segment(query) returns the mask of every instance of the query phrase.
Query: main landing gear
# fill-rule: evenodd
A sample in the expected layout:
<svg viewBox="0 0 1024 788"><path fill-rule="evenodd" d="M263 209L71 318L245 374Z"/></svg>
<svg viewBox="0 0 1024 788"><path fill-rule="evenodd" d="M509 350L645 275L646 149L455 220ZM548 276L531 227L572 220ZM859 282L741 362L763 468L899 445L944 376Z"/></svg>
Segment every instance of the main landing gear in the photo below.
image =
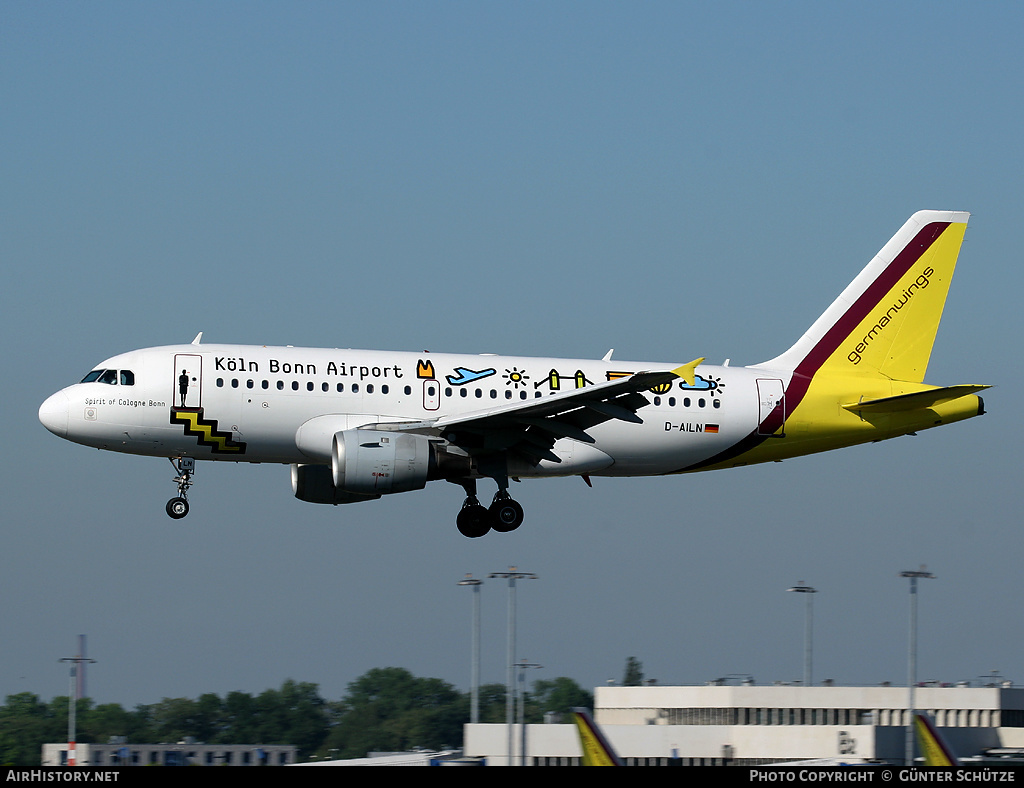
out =
<svg viewBox="0 0 1024 788"><path fill-rule="evenodd" d="M187 492L192 483L192 477L195 467L195 459L188 457L179 458L168 458L179 474L172 480L178 485L178 496L170 499L166 505L166 512L172 519L180 519L186 516L190 510L187 498Z"/></svg>
<svg viewBox="0 0 1024 788"><path fill-rule="evenodd" d="M478 538L492 530L503 533L513 531L521 525L524 519L524 512L522 506L510 496L507 490L507 481L495 495L489 508L483 506L477 499L475 479L462 481L467 496L457 517L457 528L465 537Z"/></svg>

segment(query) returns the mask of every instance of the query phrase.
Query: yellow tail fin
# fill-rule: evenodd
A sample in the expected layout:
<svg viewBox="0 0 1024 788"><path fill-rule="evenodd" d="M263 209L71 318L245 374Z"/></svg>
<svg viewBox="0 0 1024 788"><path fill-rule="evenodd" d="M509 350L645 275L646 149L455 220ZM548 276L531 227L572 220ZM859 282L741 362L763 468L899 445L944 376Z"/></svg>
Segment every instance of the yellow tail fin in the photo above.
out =
<svg viewBox="0 0 1024 788"><path fill-rule="evenodd" d="M959 766L958 760L932 723L930 719L922 714L914 714L914 723L918 744L926 766Z"/></svg>
<svg viewBox="0 0 1024 788"><path fill-rule="evenodd" d="M809 378L821 370L843 374L880 375L891 379L919 383L923 380L969 217L965 212L921 211L913 215L793 347L777 358L758 366L789 369Z"/></svg>
<svg viewBox="0 0 1024 788"><path fill-rule="evenodd" d="M582 766L621 766L622 764L619 758L600 730L584 709L574 709L573 718L577 728L582 750Z"/></svg>

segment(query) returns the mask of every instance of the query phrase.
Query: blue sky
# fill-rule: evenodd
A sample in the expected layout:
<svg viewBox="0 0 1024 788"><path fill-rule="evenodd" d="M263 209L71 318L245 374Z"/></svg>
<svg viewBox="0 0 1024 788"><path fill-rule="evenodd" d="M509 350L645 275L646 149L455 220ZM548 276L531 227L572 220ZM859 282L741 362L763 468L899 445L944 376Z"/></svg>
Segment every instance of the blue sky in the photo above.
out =
<svg viewBox="0 0 1024 788"><path fill-rule="evenodd" d="M89 635L91 695L125 705L231 690L258 692L290 678L318 683L328 698L370 668L394 664L468 688L470 596L456 581L516 566L540 575L519 590L519 655L544 666L535 677L571 676L588 687L621 676L628 655L663 683L697 683L727 674L752 674L760 683L801 677L804 600L784 591L800 579L816 587L815 676L852 684L905 680L907 586L897 573L926 564L938 577L921 588L921 678L968 681L993 670L1022 683L1019 415L1009 394L1023 383L1014 345L1020 335L1022 156L1024 69L1017 40L1024 14L1016 4L892 3L34 3L13 1L0 9L0 258L6 273L0 312L8 359L0 580L0 693L63 694L76 634ZM173 523L163 512L173 475L166 461L106 454L57 440L36 421L38 403L109 356L133 348L189 341L201 330L206 341L541 355L682 362L698 356L756 364L789 346L912 212L925 207L973 212L927 379L934 384L991 383L986 417L905 439L767 466L666 479L526 482L515 490L528 518L516 534L466 541L452 525L462 491L445 484L363 505L321 508L293 500L285 467L200 465L188 519ZM504 680L505 588L494 580L483 586L484 681Z"/></svg>

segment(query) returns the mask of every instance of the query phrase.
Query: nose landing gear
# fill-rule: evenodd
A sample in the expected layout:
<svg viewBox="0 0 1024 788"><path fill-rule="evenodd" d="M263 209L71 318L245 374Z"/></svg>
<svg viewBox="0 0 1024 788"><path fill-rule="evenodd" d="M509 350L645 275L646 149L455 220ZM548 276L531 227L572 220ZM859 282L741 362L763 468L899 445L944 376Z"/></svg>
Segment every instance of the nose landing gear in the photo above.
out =
<svg viewBox="0 0 1024 788"><path fill-rule="evenodd" d="M181 519L189 513L189 506L187 498L187 492L192 483L192 475L194 474L195 460L189 457L169 458L178 474L173 480L178 485L178 496L170 499L167 503L165 508L168 515L173 519Z"/></svg>

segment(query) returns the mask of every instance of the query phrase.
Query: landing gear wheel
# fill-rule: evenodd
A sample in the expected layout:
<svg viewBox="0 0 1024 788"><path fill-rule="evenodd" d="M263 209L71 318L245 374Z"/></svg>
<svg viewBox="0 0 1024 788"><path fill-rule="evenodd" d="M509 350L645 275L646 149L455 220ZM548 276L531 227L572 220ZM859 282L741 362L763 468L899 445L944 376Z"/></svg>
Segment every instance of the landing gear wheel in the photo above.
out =
<svg viewBox="0 0 1024 788"><path fill-rule="evenodd" d="M169 516L174 519L180 519L186 516L189 510L189 505L187 500L182 497L176 497L169 500L166 505L166 511Z"/></svg>
<svg viewBox="0 0 1024 788"><path fill-rule="evenodd" d="M465 537L476 538L486 535L492 526L492 519L488 510L480 504L466 502L457 517L457 528Z"/></svg>
<svg viewBox="0 0 1024 788"><path fill-rule="evenodd" d="M165 508L168 515L173 519L180 519L188 515L189 507L187 499L187 493L192 483L192 477L195 467L195 459L188 457L181 457L177 458L168 458L178 474L173 480L177 486L178 495L168 501Z"/></svg>
<svg viewBox="0 0 1024 788"><path fill-rule="evenodd" d="M495 531L503 533L513 531L521 525L524 519L524 510L518 502L506 495L505 497L496 497L488 510L492 520L491 526Z"/></svg>

